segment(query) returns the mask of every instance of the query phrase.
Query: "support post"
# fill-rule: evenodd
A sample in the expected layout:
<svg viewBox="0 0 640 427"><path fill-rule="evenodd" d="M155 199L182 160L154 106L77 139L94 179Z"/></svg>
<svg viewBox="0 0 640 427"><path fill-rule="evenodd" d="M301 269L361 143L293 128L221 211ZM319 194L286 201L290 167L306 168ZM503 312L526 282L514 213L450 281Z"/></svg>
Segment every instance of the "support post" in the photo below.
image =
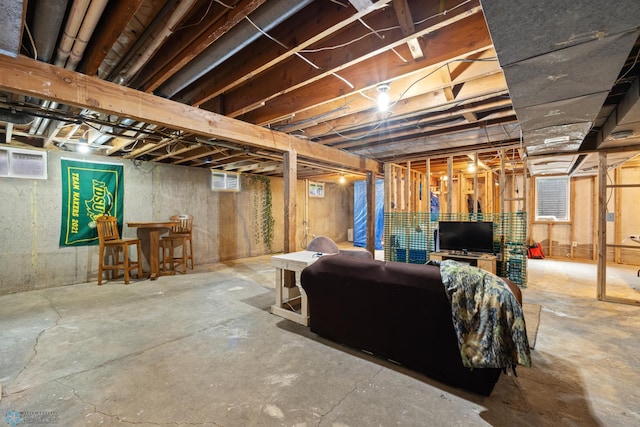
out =
<svg viewBox="0 0 640 427"><path fill-rule="evenodd" d="M606 293L606 256L607 252L606 239L606 212L607 208L606 191L607 153L604 151L599 152L598 175L598 215L597 226L598 230L597 277L597 300L604 300Z"/></svg>
<svg viewBox="0 0 640 427"><path fill-rule="evenodd" d="M367 250L375 257L375 186L375 178L372 171L367 171L366 176L367 198Z"/></svg>
<svg viewBox="0 0 640 427"><path fill-rule="evenodd" d="M297 154L294 149L284 153L284 253L294 252L296 248L296 236L297 206L296 202L297 198Z"/></svg>

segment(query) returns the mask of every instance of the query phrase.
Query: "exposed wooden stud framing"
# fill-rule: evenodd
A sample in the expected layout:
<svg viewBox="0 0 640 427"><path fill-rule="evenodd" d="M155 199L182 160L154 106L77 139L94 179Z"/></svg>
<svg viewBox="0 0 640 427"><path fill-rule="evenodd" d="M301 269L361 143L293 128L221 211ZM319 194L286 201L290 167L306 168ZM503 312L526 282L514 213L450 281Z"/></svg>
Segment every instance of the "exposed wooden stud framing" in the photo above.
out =
<svg viewBox="0 0 640 427"><path fill-rule="evenodd" d="M448 156L447 159L447 206L446 213L453 213L453 204L452 206L453 200L453 156Z"/></svg>
<svg viewBox="0 0 640 427"><path fill-rule="evenodd" d="M392 212L395 210L392 206L392 198L395 193L392 185L395 181L395 169L393 164L389 163L385 163L384 166L384 212Z"/></svg>
<svg viewBox="0 0 640 427"><path fill-rule="evenodd" d="M408 168L406 171L405 189L406 205L406 209L408 212L412 211L415 207L415 184L413 172Z"/></svg>
<svg viewBox="0 0 640 427"><path fill-rule="evenodd" d="M375 177L371 171L368 171L366 176L367 208L367 225L366 229L367 241L367 249L375 258L375 198L376 188Z"/></svg>
<svg viewBox="0 0 640 427"><path fill-rule="evenodd" d="M618 214L622 208L622 201L620 189L621 181L621 174L619 168L613 169L614 180L616 187L611 189L614 193L614 207L613 211L614 217L614 233L614 243L619 243L622 239L622 231L621 227L620 218ZM614 249L614 256L613 258L615 263L621 263L621 252L620 248L616 247Z"/></svg>
<svg viewBox="0 0 640 427"><path fill-rule="evenodd" d="M426 191L426 211L429 215L430 219L431 217L431 167L430 163L431 163L430 159L425 159L425 169L426 187L425 185Z"/></svg>
<svg viewBox="0 0 640 427"><path fill-rule="evenodd" d="M636 184L619 184L617 177L612 185L607 185L607 152L604 150L598 153L598 247L597 270L597 299L604 301L616 303L640 306L640 300L625 298L615 297L607 295L607 247L613 247L615 251L621 248L638 249L627 245L613 244L607 244L607 225L606 216L608 207L607 189L610 188L617 192L618 188L636 188L640 187L640 183ZM616 242L619 242L619 236L616 236ZM616 260L614 255L614 262Z"/></svg>
<svg viewBox="0 0 640 427"><path fill-rule="evenodd" d="M297 154L294 149L284 154L284 240L284 253L296 252L296 243L297 201Z"/></svg>
<svg viewBox="0 0 640 427"><path fill-rule="evenodd" d="M598 237L597 272L597 300L604 300L606 296L606 208L606 183L607 161L607 155L604 151L599 153L598 158L598 222Z"/></svg>

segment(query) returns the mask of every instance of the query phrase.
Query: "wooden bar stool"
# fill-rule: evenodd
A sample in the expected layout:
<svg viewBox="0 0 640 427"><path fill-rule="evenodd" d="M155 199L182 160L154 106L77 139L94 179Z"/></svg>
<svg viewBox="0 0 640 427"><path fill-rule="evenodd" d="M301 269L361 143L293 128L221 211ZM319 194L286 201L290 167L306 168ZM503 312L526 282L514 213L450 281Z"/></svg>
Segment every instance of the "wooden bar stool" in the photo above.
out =
<svg viewBox="0 0 640 427"><path fill-rule="evenodd" d="M191 260L191 269L194 268L193 250L192 241L192 234L193 216L189 215L172 215L170 219L178 222L177 225L173 226L168 234L161 239L162 251L162 268L166 271L177 271L176 267L182 266L182 272L186 273L188 261ZM176 257L176 248L181 247L181 253Z"/></svg>
<svg viewBox="0 0 640 427"><path fill-rule="evenodd" d="M129 284L130 280L130 271L137 270L136 278L140 278L142 274L141 262L142 258L141 253L141 244L139 239L135 238L120 238L116 217L104 215L96 218L96 223L99 239L99 256L98 279L98 285L102 284L104 271L112 271L112 278L118 277L118 270L123 270L125 284ZM129 248L135 245L137 252L137 260L132 262L129 258ZM108 249L112 251L112 263L106 263L105 251ZM120 262L120 252L124 254Z"/></svg>

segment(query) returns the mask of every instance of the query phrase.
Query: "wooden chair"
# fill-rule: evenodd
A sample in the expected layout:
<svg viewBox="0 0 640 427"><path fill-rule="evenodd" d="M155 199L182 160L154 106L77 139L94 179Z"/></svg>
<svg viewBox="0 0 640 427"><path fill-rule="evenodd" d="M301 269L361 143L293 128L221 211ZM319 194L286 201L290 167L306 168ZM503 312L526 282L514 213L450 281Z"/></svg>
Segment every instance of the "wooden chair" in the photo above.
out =
<svg viewBox="0 0 640 427"><path fill-rule="evenodd" d="M176 266L182 266L182 272L186 273L187 266L190 259L192 269L194 268L193 247L192 238L193 216L184 214L182 215L174 215L169 218L173 221L178 221L177 225L173 226L168 235L162 237L161 241L162 247L162 267L166 272L167 270L176 271ZM177 257L174 250L182 245L181 255Z"/></svg>
<svg viewBox="0 0 640 427"><path fill-rule="evenodd" d="M129 284L131 270L137 270L136 278L140 278L142 274L141 263L142 257L140 240L136 238L121 238L119 232L117 224L117 218L112 216L104 215L97 218L96 221L99 239L99 258L98 285L102 285L103 274L105 270L113 272L112 277L117 277L118 270L123 270L125 284ZM137 261L131 261L129 258L129 246L136 246L137 254ZM106 263L107 257L104 255L107 249L111 250L112 264ZM123 260L120 262L120 252L123 252Z"/></svg>

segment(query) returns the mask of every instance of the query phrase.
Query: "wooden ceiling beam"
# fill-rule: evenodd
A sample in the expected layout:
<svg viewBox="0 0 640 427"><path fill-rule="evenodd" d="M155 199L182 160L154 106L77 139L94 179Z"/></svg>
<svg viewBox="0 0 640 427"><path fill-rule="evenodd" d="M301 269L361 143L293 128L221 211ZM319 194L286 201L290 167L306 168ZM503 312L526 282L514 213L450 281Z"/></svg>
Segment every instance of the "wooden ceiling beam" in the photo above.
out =
<svg viewBox="0 0 640 427"><path fill-rule="evenodd" d="M291 108L291 100L297 100L299 96L308 99L306 95L282 96L300 91L315 92L317 97L318 85L323 85L320 94L333 93L337 97L353 90L358 90L387 81L456 56L462 51L451 48L461 41L460 33L471 30L468 20L474 21L469 15L476 17L474 24L481 22L484 30L474 32L469 35L478 38L474 40L465 37L464 44L459 46L468 55L469 47L484 43L485 48L491 46L491 41L479 7L470 11L459 11L448 16L446 21L440 21L432 25L419 27L413 35L404 37L399 29L384 32L384 38L378 37L360 23L355 23L344 33L323 41L320 47L337 47L331 50L314 53L305 53L304 57L309 63L297 57L262 74L256 84L246 85L224 95L224 111L227 116L236 117L246 112L249 106L265 104L264 109L272 109L281 97L287 105L287 110ZM410 38L429 34L432 39L440 39L432 45L442 44L442 38L446 37L451 38L445 52L436 52L434 47L430 52L429 57L420 62L406 63L397 56L400 51L403 57L409 56L408 49L405 44ZM367 20L367 25L376 28L397 28L397 20L392 13L379 13ZM259 124L265 123L248 118L247 121ZM350 87L340 78L344 79L355 87ZM270 82L267 84L257 84L260 82Z"/></svg>
<svg viewBox="0 0 640 427"><path fill-rule="evenodd" d="M386 146L382 145L363 147L352 150L355 152L365 152L369 155L374 156L383 162L394 161L401 159L404 161L424 158L427 156L436 156L449 155L453 153L465 153L490 148L496 149L506 146L512 146L519 141L519 137L505 139L504 137L488 139L484 133L475 129L471 131L465 132L452 133L443 138L439 138L436 145L433 142L433 136L429 135ZM501 132L500 125L493 130L497 133ZM428 154L423 150L425 145L429 146Z"/></svg>
<svg viewBox="0 0 640 427"><path fill-rule="evenodd" d="M394 136L403 137L414 135L419 135L434 130L426 124L427 120L436 122L459 117L467 111L484 111L490 108L503 108L510 107L510 102L506 100L504 101L498 101L485 105L427 116L417 116L410 114L400 120L385 125L380 132L372 132L370 128L357 129L348 133L348 138L355 138L358 144L366 144L371 142L379 141L381 133L393 132ZM317 143L327 144L337 148L347 148L356 144L338 135L332 135L329 137L321 139ZM501 116L506 117L511 117L516 114L509 108L501 112ZM426 125L420 127L420 122L424 120Z"/></svg>
<svg viewBox="0 0 640 427"><path fill-rule="evenodd" d="M446 99L449 102L454 100L455 96L453 92L452 81L451 75L448 68L448 64L439 69L439 74L442 81L442 89Z"/></svg>
<svg viewBox="0 0 640 427"><path fill-rule="evenodd" d="M265 37L253 43L243 51L242 59L232 58L175 96L175 100L191 105L198 106L222 94L230 91L261 75L265 71L285 61L335 33L341 31L368 12L354 14L352 9L327 2L315 2L296 16L298 33L292 34L290 28L278 27L272 30L270 34L273 38L291 46L287 50ZM379 8L392 0L380 0ZM330 7L330 14L325 10ZM318 16L324 17L319 21Z"/></svg>
<svg viewBox="0 0 640 427"><path fill-rule="evenodd" d="M313 127L320 122L326 122L362 112L371 113L371 108L376 108L374 96L377 92L376 88L372 87L363 95L359 93L352 94L325 104L296 113L295 117L286 121L272 124L274 128L288 133ZM440 89L444 86L437 73L437 67L431 67L395 80L389 89L390 99L393 103L399 100L434 92ZM502 73L497 60L491 61L490 59L495 58L495 52L490 48L477 55L473 55L477 61L470 62L466 72L461 74L451 83L457 85L496 73ZM469 57L459 59L466 61L472 59Z"/></svg>
<svg viewBox="0 0 640 427"><path fill-rule="evenodd" d="M375 86L380 82L391 80L433 65L445 63L455 58L459 58L491 47L491 40L482 14L474 14L438 31L429 38L429 54L424 60L407 64L399 59L396 54L388 50L359 63L357 67L353 66L340 71L339 76L352 84L354 88L347 86L343 80L330 75L279 97L271 100L262 107L243 115L242 119L248 122L263 125L269 124L285 119L298 112L326 103L327 96L341 98L350 93ZM395 50L401 50L400 46Z"/></svg>
<svg viewBox="0 0 640 427"><path fill-rule="evenodd" d="M24 57L12 58L0 54L0 89L109 114L128 117L137 120L179 130L208 138L218 138L255 147L284 152L295 150L299 156L332 164L337 164L356 170L370 170L381 174L381 166L377 161L354 155L297 138L292 136L185 105L169 100L54 66Z"/></svg>
<svg viewBox="0 0 640 427"><path fill-rule="evenodd" d="M167 153L163 155L155 157L151 160L154 162L158 162L168 158L172 158L177 156L181 156L183 154L191 151L201 147L203 144L197 143L195 144L188 144L183 147Z"/></svg>
<svg viewBox="0 0 640 427"><path fill-rule="evenodd" d="M416 140L429 136L430 137L450 135L467 130L470 132L478 131L478 135L484 136L485 127L484 123L470 124L465 122L458 125L453 125L442 128L435 129L427 127L416 130L413 129L409 130L400 128L400 130L394 132L391 140L389 134L382 131L361 139L349 140L334 144L331 146L352 150L357 147L385 144L392 146L397 142L399 144L405 144L409 141ZM508 110L493 120L491 124L496 127L517 121L513 110Z"/></svg>
<svg viewBox="0 0 640 427"><path fill-rule="evenodd" d="M413 19L407 0L393 0L394 9L403 34L405 37L414 33L415 29ZM420 59L424 57L424 54L418 38L413 38L407 41L407 44L414 60Z"/></svg>
<svg viewBox="0 0 640 427"><path fill-rule="evenodd" d="M480 112L512 105L509 99L505 100L499 107L493 102L497 96L508 93L505 79L502 73L495 73L468 82L463 85L456 101L448 101L444 93L440 88L430 92L419 92L415 95L403 99L393 107L389 116L373 120L373 124L380 124L384 118L384 130L393 130L391 123L401 118L402 122L417 117L425 117L430 111L429 120L441 120L458 116L467 111ZM341 117L331 120L322 121L314 126L305 128L303 133L306 138L320 141L323 145L345 140L341 135L346 134L350 137L359 137L363 134L371 134L372 116L380 113L370 110L355 111L351 114L345 114ZM478 101L479 105L475 107L459 108L459 105L463 105ZM437 111L450 110L441 114ZM487 101L489 105L484 105ZM404 126L409 126L405 122Z"/></svg>
<svg viewBox="0 0 640 427"><path fill-rule="evenodd" d="M198 152L189 156L178 159L175 161L171 162L171 164L178 165L183 164L189 162L194 162L198 164L203 164L207 162L200 162L200 159L204 158L211 157L210 161L207 163L211 166L215 166L218 162L222 162L228 159L237 157L237 154L233 155L229 155L229 150L225 149L211 149L214 147L210 147L206 148L202 147L198 151Z"/></svg>
<svg viewBox="0 0 640 427"><path fill-rule="evenodd" d="M339 73L342 69L360 62L374 54L385 50L403 37L399 28L384 32L384 38L379 37L357 20L343 30L309 47L308 51L301 52L300 56L292 56L261 74L254 84L248 84L226 92L224 96L224 110L226 115L236 116L247 110L249 106L268 101L274 97L283 95L334 73ZM381 12L369 18L367 24L375 28L397 28L397 21L393 14Z"/></svg>

